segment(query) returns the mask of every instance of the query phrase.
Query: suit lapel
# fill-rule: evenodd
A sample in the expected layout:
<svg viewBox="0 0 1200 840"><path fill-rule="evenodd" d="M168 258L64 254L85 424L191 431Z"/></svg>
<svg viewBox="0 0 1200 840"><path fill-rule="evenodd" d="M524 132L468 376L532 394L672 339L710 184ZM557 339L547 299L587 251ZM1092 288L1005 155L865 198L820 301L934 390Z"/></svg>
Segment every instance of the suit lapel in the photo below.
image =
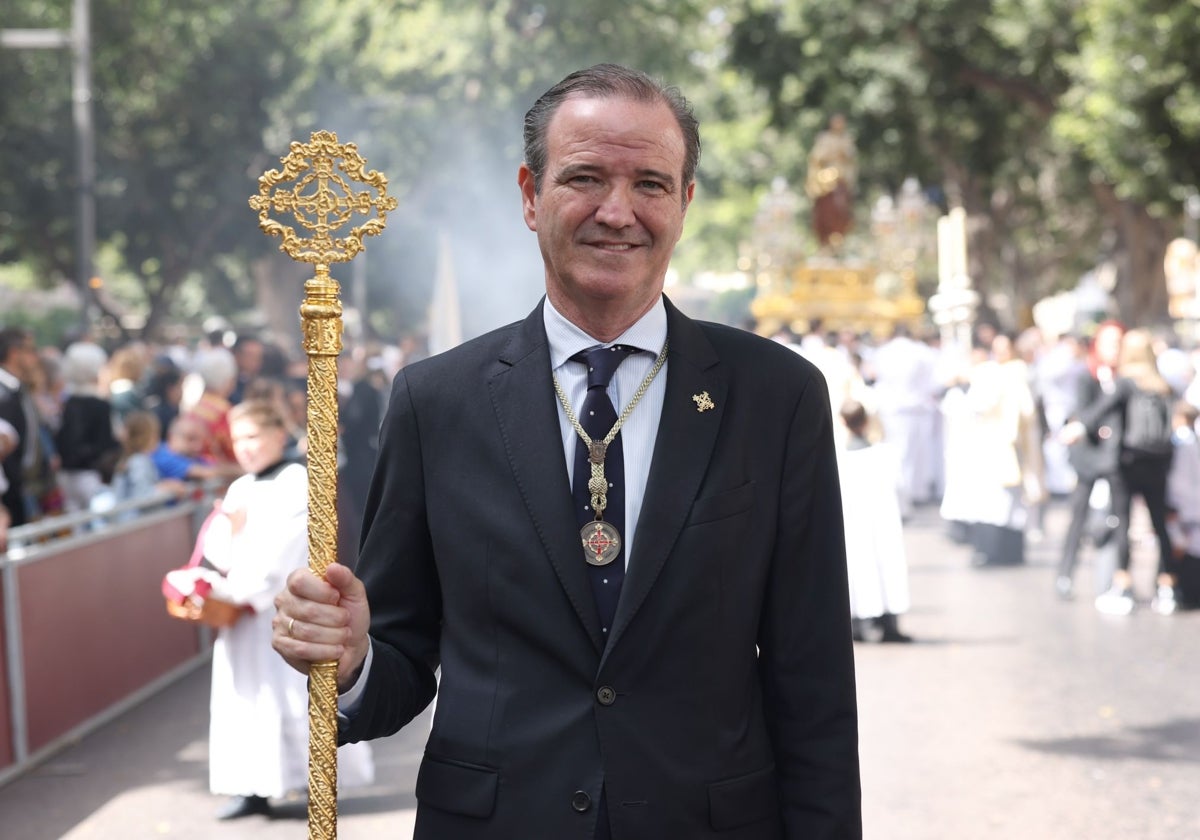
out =
<svg viewBox="0 0 1200 840"><path fill-rule="evenodd" d="M642 604L659 575L684 524L705 474L720 427L728 388L727 373L701 329L666 300L669 344L666 391L635 542L636 552L629 563L609 642L609 650L614 646ZM693 397L708 393L713 407L702 411Z"/></svg>
<svg viewBox="0 0 1200 840"><path fill-rule="evenodd" d="M584 564L560 438L555 398L550 378L550 362L541 305L518 328L511 341L500 354L498 371L489 379L489 391L514 479L547 555L568 597L598 652L603 649L599 617Z"/></svg>

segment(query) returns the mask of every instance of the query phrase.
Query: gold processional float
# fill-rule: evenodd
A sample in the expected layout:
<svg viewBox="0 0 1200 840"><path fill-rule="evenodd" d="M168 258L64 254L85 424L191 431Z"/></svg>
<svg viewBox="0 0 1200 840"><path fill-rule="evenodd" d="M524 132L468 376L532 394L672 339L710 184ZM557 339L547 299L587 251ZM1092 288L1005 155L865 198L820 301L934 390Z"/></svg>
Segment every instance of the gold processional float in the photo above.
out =
<svg viewBox="0 0 1200 840"><path fill-rule="evenodd" d="M920 259L929 249L923 239L928 208L914 179L908 179L897 198L884 197L871 210L871 230L868 237L852 237L858 170L857 150L842 115L832 115L827 128L816 135L808 157L804 190L810 203L811 224L817 247L805 254L804 239L797 228L802 201L778 178L762 202L755 224L755 255L753 273L757 292L750 308L760 334L771 335L785 327L803 335L819 322L821 331L847 329L886 338L898 324L916 330L926 322L926 305L917 287Z"/></svg>
<svg viewBox="0 0 1200 840"><path fill-rule="evenodd" d="M799 334L806 332L818 321L822 330L848 329L858 334L869 334L885 339L895 326L902 324L916 332L925 322L925 303L916 290L916 274L909 269L897 274L881 270L875 265L824 264L819 261L792 266L778 275L768 272L760 273L757 280L757 294L750 307L756 319L756 331L764 335L772 335L784 326Z"/></svg>
<svg viewBox="0 0 1200 840"><path fill-rule="evenodd" d="M354 143L341 143L332 131L312 132L309 143L291 142L289 153L281 159L283 170L270 169L259 177L259 193L248 200L251 208L259 212L259 226L266 234L283 238L279 249L296 261L313 264L315 275L304 284L305 295L300 311L304 350L309 359L307 380L308 490L308 542L310 571L322 577L337 555L336 470L338 413L337 392L337 358L341 352L343 326L339 284L330 276L331 263L349 261L364 249L363 238L383 232L388 212L397 208L398 200L387 195L387 178L378 171L368 170ZM315 663L309 679L309 787L308 814L309 838L331 840L337 834L337 661ZM296 225L311 234L305 239L290 225L272 218L271 213L290 215ZM342 231L361 216L361 223ZM355 191L355 184L371 189Z"/></svg>

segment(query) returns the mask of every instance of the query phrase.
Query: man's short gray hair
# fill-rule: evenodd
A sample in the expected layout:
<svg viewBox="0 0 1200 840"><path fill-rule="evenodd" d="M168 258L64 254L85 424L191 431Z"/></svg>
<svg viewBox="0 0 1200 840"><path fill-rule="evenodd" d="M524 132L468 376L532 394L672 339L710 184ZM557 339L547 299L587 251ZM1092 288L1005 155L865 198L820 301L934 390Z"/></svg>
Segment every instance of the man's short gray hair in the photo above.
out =
<svg viewBox="0 0 1200 840"><path fill-rule="evenodd" d="M535 192L540 192L548 155L546 136L549 124L560 105L575 94L583 98L623 98L641 102L661 102L669 107L678 122L685 145L681 190L685 204L687 200L686 189L694 180L701 153L699 125L690 105L679 90L656 81L644 73L614 64L600 64L570 74L540 97L524 116L524 162L533 176Z"/></svg>

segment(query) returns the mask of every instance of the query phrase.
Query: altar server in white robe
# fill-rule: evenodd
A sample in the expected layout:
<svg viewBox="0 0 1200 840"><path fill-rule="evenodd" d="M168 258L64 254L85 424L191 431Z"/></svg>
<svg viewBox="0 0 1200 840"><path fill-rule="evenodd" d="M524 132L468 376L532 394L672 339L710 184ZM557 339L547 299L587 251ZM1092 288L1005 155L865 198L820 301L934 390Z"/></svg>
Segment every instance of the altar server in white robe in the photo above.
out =
<svg viewBox="0 0 1200 840"><path fill-rule="evenodd" d="M291 571L307 566L307 476L305 466L283 459L289 436L280 409L269 402L251 401L232 408L229 419L235 456L246 474L233 482L220 504L220 515L213 519L204 537L204 559L225 576L215 582L213 596L245 606L243 616L231 626L220 630L213 648L210 735L210 791L233 797L217 814L220 820L270 813L270 799L307 788L308 696L306 678L286 664L270 647L275 596ZM366 742L339 749L339 782L344 786L373 782L373 760Z"/></svg>
<svg viewBox="0 0 1200 840"><path fill-rule="evenodd" d="M908 642L912 639L900 631L897 617L910 609L910 593L897 486L898 458L891 446L870 444L866 436L868 416L862 404L850 399L841 408L840 414L847 431L847 442L837 453L845 523L850 605L855 639L859 641Z"/></svg>
<svg viewBox="0 0 1200 840"><path fill-rule="evenodd" d="M934 501L935 485L941 483L934 465L943 456L940 451L934 451L935 437L934 415L940 386L935 379L936 352L927 345L912 338L903 324L895 326L893 337L875 351L872 362L875 374L875 387L885 442L894 447L900 458L900 501L902 514L909 515L913 506Z"/></svg>

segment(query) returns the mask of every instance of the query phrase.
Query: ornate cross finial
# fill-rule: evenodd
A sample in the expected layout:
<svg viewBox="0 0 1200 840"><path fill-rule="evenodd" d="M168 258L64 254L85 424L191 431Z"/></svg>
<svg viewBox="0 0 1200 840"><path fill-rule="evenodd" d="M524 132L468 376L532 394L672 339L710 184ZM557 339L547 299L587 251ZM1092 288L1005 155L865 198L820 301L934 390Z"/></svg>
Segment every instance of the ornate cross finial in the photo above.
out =
<svg viewBox="0 0 1200 840"><path fill-rule="evenodd" d="M366 163L354 143L339 143L336 133L326 131L312 132L309 143L291 142L289 153L281 159L283 170L270 169L259 177L259 194L250 198L250 207L259 212L259 224L264 233L282 237L280 248L294 260L316 264L319 276L333 262L349 261L363 249L363 237L381 234L386 222L386 214L398 206L397 198L387 196L387 177L378 171L365 169ZM280 214L290 213L299 227L313 234L308 238L299 237L294 227L271 218L271 210ZM334 235L353 220L356 214L369 217L339 238ZM376 191L355 191L353 184L367 185Z"/></svg>

